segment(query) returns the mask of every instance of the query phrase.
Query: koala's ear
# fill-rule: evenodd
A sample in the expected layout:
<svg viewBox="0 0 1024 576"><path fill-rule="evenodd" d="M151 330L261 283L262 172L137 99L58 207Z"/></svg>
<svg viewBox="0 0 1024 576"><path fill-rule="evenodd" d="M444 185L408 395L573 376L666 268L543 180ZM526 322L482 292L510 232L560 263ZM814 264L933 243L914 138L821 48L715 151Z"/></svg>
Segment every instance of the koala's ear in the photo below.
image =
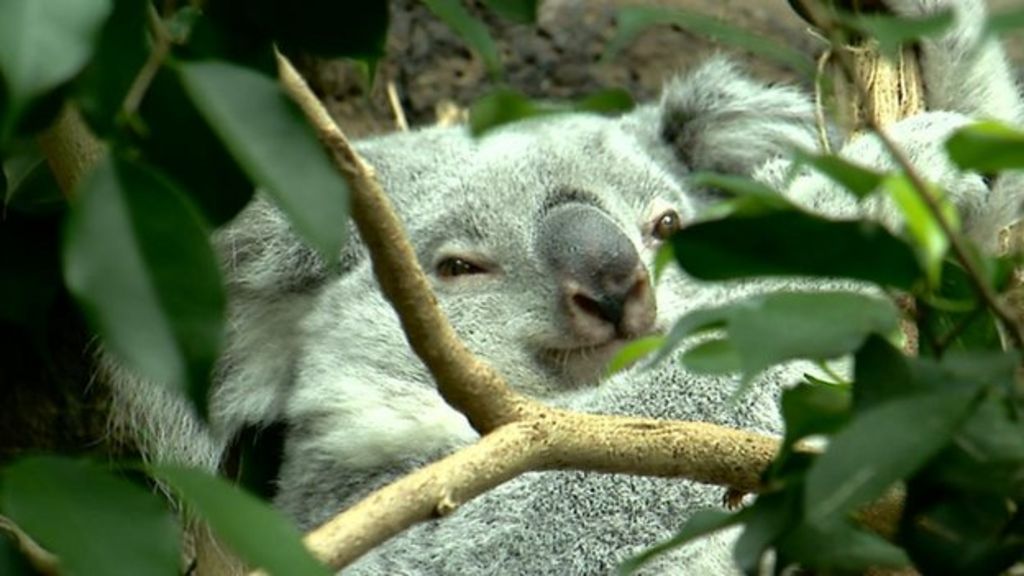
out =
<svg viewBox="0 0 1024 576"><path fill-rule="evenodd" d="M749 175L766 161L787 154L795 147L814 149L818 147L815 125L813 103L809 97L793 87L759 83L740 71L737 66L723 58L714 58L692 72L673 79L664 88L659 108L659 137L672 148L677 158L690 170Z"/></svg>

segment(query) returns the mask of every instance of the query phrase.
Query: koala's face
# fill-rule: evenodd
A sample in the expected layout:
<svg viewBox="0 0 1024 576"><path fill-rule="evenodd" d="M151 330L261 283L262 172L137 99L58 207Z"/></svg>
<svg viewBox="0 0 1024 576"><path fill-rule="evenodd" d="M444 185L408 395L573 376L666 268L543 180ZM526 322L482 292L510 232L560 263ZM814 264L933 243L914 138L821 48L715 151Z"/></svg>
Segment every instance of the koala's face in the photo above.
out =
<svg viewBox="0 0 1024 576"><path fill-rule="evenodd" d="M472 351L493 363L520 390L541 397L599 380L608 361L627 341L662 330L651 274L653 255L666 238L692 217L695 209L684 197L677 178L669 174L617 120L574 116L517 125L474 141L463 135L443 137L439 133L407 136L410 151L434 145L438 151L430 161L410 168L393 140L379 150L370 145L368 153L405 221L420 261L454 327Z"/></svg>

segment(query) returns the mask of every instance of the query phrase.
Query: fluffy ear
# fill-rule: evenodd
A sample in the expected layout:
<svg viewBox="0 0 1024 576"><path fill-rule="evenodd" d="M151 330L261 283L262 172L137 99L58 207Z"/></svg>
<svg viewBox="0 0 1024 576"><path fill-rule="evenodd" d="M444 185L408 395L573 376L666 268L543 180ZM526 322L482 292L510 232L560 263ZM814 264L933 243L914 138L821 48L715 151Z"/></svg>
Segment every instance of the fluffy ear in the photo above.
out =
<svg viewBox="0 0 1024 576"><path fill-rule="evenodd" d="M779 85L769 85L753 80L724 58L713 58L693 72L671 80L664 88L660 104L660 137L673 148L677 158L691 170L700 171L705 170L744 175L749 175L766 161L786 154L795 147L813 149L818 147L814 117L814 108L811 99L796 88Z"/></svg>

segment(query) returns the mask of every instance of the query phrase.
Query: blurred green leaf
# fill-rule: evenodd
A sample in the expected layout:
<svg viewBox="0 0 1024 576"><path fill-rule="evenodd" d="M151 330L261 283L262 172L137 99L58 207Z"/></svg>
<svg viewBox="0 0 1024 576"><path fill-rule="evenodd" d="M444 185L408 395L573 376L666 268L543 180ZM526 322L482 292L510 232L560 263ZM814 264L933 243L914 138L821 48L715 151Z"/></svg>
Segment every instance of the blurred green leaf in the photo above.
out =
<svg viewBox="0 0 1024 576"><path fill-rule="evenodd" d="M746 574L757 574L761 566L761 561L765 553L795 519L799 518L800 504L799 492L795 490L785 490L759 495L751 506L743 511L743 530L736 542L733 554L739 568Z"/></svg>
<svg viewBox="0 0 1024 576"><path fill-rule="evenodd" d="M536 20L538 0L483 0L485 4L501 16L513 21L526 24L534 23Z"/></svg>
<svg viewBox="0 0 1024 576"><path fill-rule="evenodd" d="M989 15L986 24L986 28L987 32L999 35L1008 33L1020 28L1024 28L1024 7L1012 7L1012 8L994 11Z"/></svg>
<svg viewBox="0 0 1024 576"><path fill-rule="evenodd" d="M29 107L30 101L68 81L83 68L90 59L98 41L101 29L112 9L111 0L4 0L0 5L0 70L5 86L7 108L0 119L0 143L9 137L18 119Z"/></svg>
<svg viewBox="0 0 1024 576"><path fill-rule="evenodd" d="M872 334L890 334L898 328L898 314L892 303L886 300L849 292L777 292L747 299L735 305L727 323L729 338L741 358L745 374L751 376L770 366L788 360L800 358L816 360L829 360L856 350Z"/></svg>
<svg viewBox="0 0 1024 576"><path fill-rule="evenodd" d="M684 228L672 237L676 259L687 273L702 280L722 280L763 276L789 276L800 275L831 278L851 278L909 290L918 283L920 276L917 260L910 248L879 225L871 222L849 221L831 221L799 211L781 211L775 210L756 216L731 218L695 223Z"/></svg>
<svg viewBox="0 0 1024 576"><path fill-rule="evenodd" d="M633 365L659 348L664 342L664 337L660 336L647 336L630 342L617 352L610 362L606 372L610 375L619 372Z"/></svg>
<svg viewBox="0 0 1024 576"><path fill-rule="evenodd" d="M441 20L469 45L482 58L487 69L492 76L499 76L502 72L502 64L498 49L486 26L469 12L461 0L423 0L424 4Z"/></svg>
<svg viewBox="0 0 1024 576"><path fill-rule="evenodd" d="M113 12L103 27L96 48L95 58L85 69L76 83L76 100L84 118L98 135L107 135L114 129L116 119L121 112L124 101L133 82L146 61L149 53L149 43L146 32L146 2L138 0L113 0Z"/></svg>
<svg viewBox="0 0 1024 576"><path fill-rule="evenodd" d="M586 96L572 105L572 110L580 112L590 112L604 114L617 114L626 112L632 109L635 104L630 94L624 89L609 89L601 90Z"/></svg>
<svg viewBox="0 0 1024 576"><path fill-rule="evenodd" d="M827 451L814 462L807 474L804 504L807 522L815 526L827 526L837 521L854 508L882 495L899 480L907 478L947 445L971 407L974 391L955 390L909 396L892 400L861 414L847 427L831 439ZM906 425L912 421L912 430Z"/></svg>
<svg viewBox="0 0 1024 576"><path fill-rule="evenodd" d="M681 360L684 366L695 373L715 375L733 373L743 370L742 358L729 340L721 338L716 338L698 344L690 348L683 353Z"/></svg>
<svg viewBox="0 0 1024 576"><path fill-rule="evenodd" d="M631 97L623 91L612 89L599 91L583 98L576 102L555 102L531 100L522 94L511 89L501 88L490 93L474 102L469 111L469 121L471 132L474 136L479 136L490 130L505 124L538 116L575 112L588 112L604 114L614 114L628 111L634 105Z"/></svg>
<svg viewBox="0 0 1024 576"><path fill-rule="evenodd" d="M873 170L859 165L854 162L835 155L814 154L805 152L796 152L795 157L797 163L807 164L830 178L859 199L866 197L876 190L883 180L883 175Z"/></svg>
<svg viewBox="0 0 1024 576"><path fill-rule="evenodd" d="M55 457L32 457L17 461L4 470L0 492L3 511L40 544L60 557L62 570L70 574L92 574L136 576L178 574L180 558L180 529L163 501L157 494L117 476L95 464Z"/></svg>
<svg viewBox="0 0 1024 576"><path fill-rule="evenodd" d="M699 214L700 220L714 220L732 216L754 216L782 210L796 210L795 206L779 192L760 182L742 176L705 172L697 172L690 177L690 183L694 186L730 196L727 199L713 203Z"/></svg>
<svg viewBox="0 0 1024 576"><path fill-rule="evenodd" d="M797 563L803 568L821 571L827 573L862 573L873 567L884 568L906 567L910 562L903 550L878 535L856 528L845 522L837 522L826 526L803 524L787 533L778 543L777 551L779 559L778 566L785 567Z"/></svg>
<svg viewBox="0 0 1024 576"><path fill-rule="evenodd" d="M93 168L80 185L68 219L63 242L64 278L69 291L74 295L94 330L101 336L107 349L152 381L186 389L200 413L205 413L210 374L222 343L225 300L217 261L209 242L209 231L196 211L176 187L152 169L124 158L109 155Z"/></svg>
<svg viewBox="0 0 1024 576"><path fill-rule="evenodd" d="M551 113L554 111L542 108L528 98L517 92L507 89L499 89L475 101L469 110L469 122L471 133L475 136L479 136L492 129L505 124L539 115Z"/></svg>
<svg viewBox="0 0 1024 576"><path fill-rule="evenodd" d="M213 226L219 226L229 221L251 201L255 186L192 102L174 69L164 66L154 78L140 106L140 115L145 128L135 141L147 160L167 173L195 203Z"/></svg>
<svg viewBox="0 0 1024 576"><path fill-rule="evenodd" d="M849 388L827 385L801 384L795 387L784 390L782 396L782 413L785 424L785 435L784 446L790 447L800 440L815 435L830 435L841 429L849 420L852 394ZM872 340L878 336L871 336Z"/></svg>
<svg viewBox="0 0 1024 576"><path fill-rule="evenodd" d="M299 109L283 92L276 81L248 68L223 62L210 61L181 64L178 69L181 80L192 101L236 160L288 216L299 235L318 251L329 265L336 265L348 224L348 190L346 182L331 164L325 151Z"/></svg>
<svg viewBox="0 0 1024 576"><path fill-rule="evenodd" d="M902 353L881 336L871 335L856 353L854 359L854 375L853 398L855 411L859 413L875 408L893 399L924 392L927 389L925 385L912 377L911 369Z"/></svg>
<svg viewBox="0 0 1024 576"><path fill-rule="evenodd" d="M746 50L759 56L779 63L810 79L815 73L814 63L803 53L790 47L767 40L762 36L743 29L736 25L693 11L669 8L632 6L620 8L616 18L618 25L615 36L609 43L604 56L606 60L615 57L641 33L652 26L661 25L675 25L696 34L718 40L724 44Z"/></svg>
<svg viewBox="0 0 1024 576"><path fill-rule="evenodd" d="M870 334L887 334L895 331L898 325L897 310L889 301L856 293L824 292L777 292L752 296L720 307L699 310L680 319L666 338L666 343L655 358L654 363L661 361L687 336L706 330L724 328L727 335L728 346L720 343L699 345L698 352L689 359L696 367L717 374L728 366L734 366L737 356L743 373L748 379L769 366L794 359L828 360L855 351Z"/></svg>
<svg viewBox="0 0 1024 576"><path fill-rule="evenodd" d="M659 283L668 265L675 261L672 243L666 242L659 247L656 253L653 268L653 277L655 286Z"/></svg>
<svg viewBox="0 0 1024 576"><path fill-rule="evenodd" d="M703 510L695 512L678 533L670 539L649 548L623 562L618 569L618 574L624 575L633 574L645 564L660 555L675 549L698 538L726 528L742 521L742 513L732 514L716 510Z"/></svg>
<svg viewBox="0 0 1024 576"><path fill-rule="evenodd" d="M11 156L2 165L9 186L4 197L3 207L5 211L9 210L36 215L51 214L63 210L66 205L64 197L45 158L37 150Z"/></svg>
<svg viewBox="0 0 1024 576"><path fill-rule="evenodd" d="M1002 170L1024 168L1024 131L993 121L983 121L959 129L946 141L946 148L950 157L957 166L964 170L972 170L984 173L992 173Z"/></svg>
<svg viewBox="0 0 1024 576"><path fill-rule="evenodd" d="M17 546L11 538L0 538L0 574L7 576L38 576L38 572L34 569L20 552Z"/></svg>
<svg viewBox="0 0 1024 576"><path fill-rule="evenodd" d="M224 480L198 470L171 466L151 467L151 474L168 485L194 512L207 521L220 540L251 565L278 576L327 576L330 572L312 556L303 544L301 534L281 513Z"/></svg>
<svg viewBox="0 0 1024 576"><path fill-rule="evenodd" d="M941 191L933 187L926 190L918 190L904 173L887 177L882 184L902 214L904 226L914 241L922 266L925 270L930 282L934 286L940 282L944 259L950 244L950 240L921 195L928 194L939 207L943 218L954 234L960 232L959 217L955 208L945 197Z"/></svg>
<svg viewBox="0 0 1024 576"><path fill-rule="evenodd" d="M865 36L876 40L882 53L891 57L895 55L899 47L923 37L933 37L946 30L953 22L953 14L949 9L936 13L914 18L909 18L884 14L862 14L841 16L840 20L844 23L859 31Z"/></svg>

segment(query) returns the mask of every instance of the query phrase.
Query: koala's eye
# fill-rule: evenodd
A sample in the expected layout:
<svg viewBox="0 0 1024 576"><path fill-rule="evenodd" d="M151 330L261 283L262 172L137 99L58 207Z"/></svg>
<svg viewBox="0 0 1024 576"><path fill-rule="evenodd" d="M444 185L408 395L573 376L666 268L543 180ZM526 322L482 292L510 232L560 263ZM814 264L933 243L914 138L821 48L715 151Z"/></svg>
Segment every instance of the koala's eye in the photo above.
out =
<svg viewBox="0 0 1024 576"><path fill-rule="evenodd" d="M487 273L486 269L468 260L457 257L448 257L441 260L436 266L436 274L443 279L447 279L462 276Z"/></svg>
<svg viewBox="0 0 1024 576"><path fill-rule="evenodd" d="M681 219L679 214L674 210L670 210L661 214L654 223L652 231L652 235L655 239L664 240L668 238L681 228Z"/></svg>

